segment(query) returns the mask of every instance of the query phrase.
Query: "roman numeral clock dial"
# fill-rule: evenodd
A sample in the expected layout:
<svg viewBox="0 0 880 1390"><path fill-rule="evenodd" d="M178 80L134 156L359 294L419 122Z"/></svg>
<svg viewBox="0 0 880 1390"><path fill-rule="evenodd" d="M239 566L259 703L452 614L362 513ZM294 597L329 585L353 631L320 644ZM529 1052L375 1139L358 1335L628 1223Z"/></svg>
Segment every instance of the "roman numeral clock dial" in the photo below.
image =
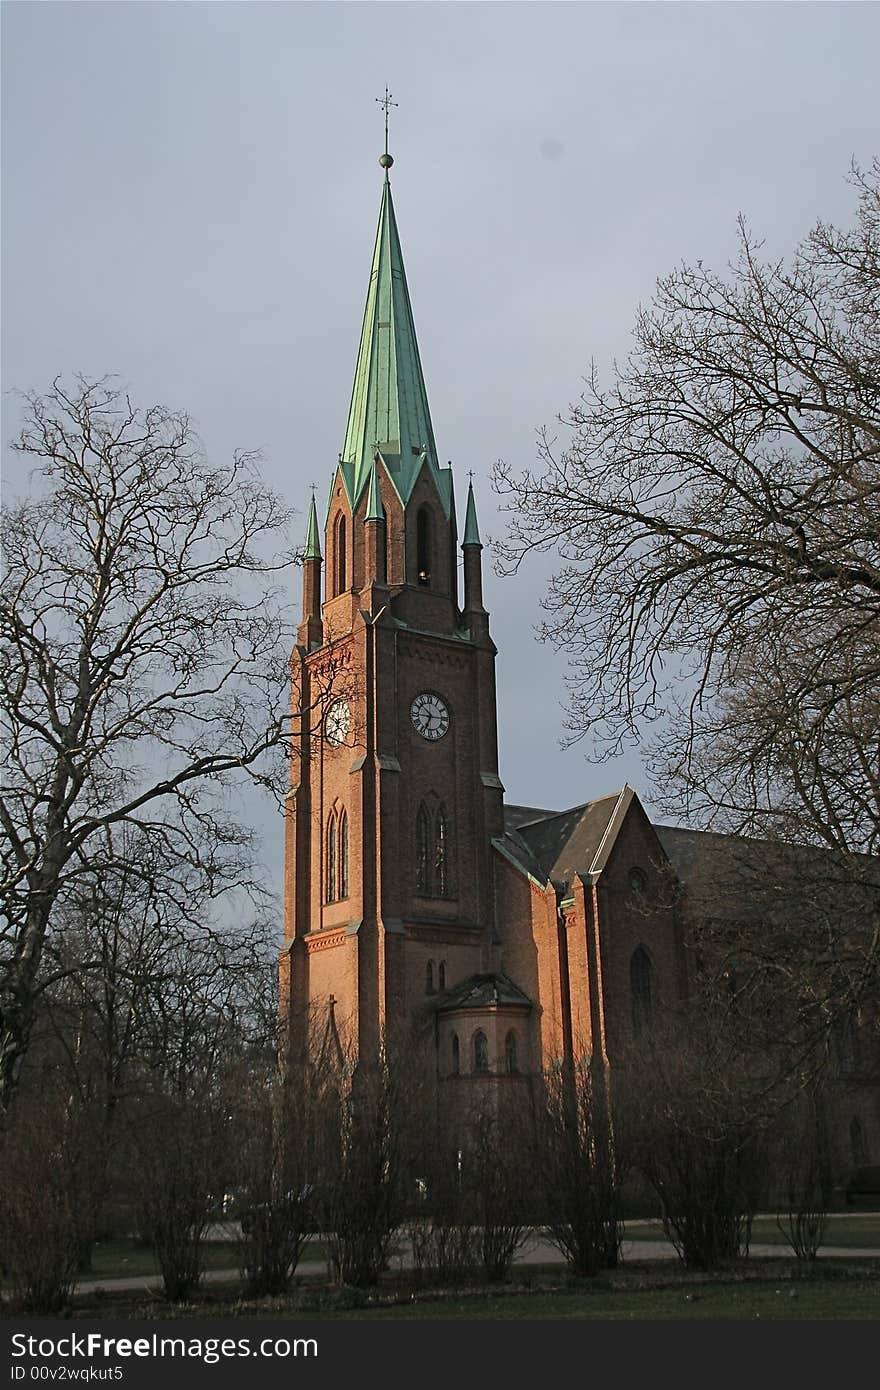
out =
<svg viewBox="0 0 880 1390"><path fill-rule="evenodd" d="M345 700L340 699L333 702L327 711L325 718L325 735L328 743L333 747L337 747L345 741L351 725L351 714L349 706Z"/></svg>
<svg viewBox="0 0 880 1390"><path fill-rule="evenodd" d="M448 707L438 695L428 692L423 692L415 697L411 706L411 717L413 725L419 735L429 741L436 741L442 738L448 730L450 722L450 715Z"/></svg>

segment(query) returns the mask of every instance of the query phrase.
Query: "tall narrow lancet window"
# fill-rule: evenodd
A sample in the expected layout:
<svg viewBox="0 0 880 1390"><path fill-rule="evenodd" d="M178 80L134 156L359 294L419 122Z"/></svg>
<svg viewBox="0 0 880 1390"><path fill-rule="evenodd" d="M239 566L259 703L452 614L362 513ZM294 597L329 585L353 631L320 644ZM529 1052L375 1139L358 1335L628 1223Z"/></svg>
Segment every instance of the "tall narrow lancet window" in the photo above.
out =
<svg viewBox="0 0 880 1390"><path fill-rule="evenodd" d="M488 1072L489 1068L488 1043L485 1033L481 1030L475 1033L473 1041L474 1067L474 1072Z"/></svg>
<svg viewBox="0 0 880 1390"><path fill-rule="evenodd" d="M338 834L337 816L335 812L331 812L328 822L326 840L326 902L331 903L337 900Z"/></svg>
<svg viewBox="0 0 880 1390"><path fill-rule="evenodd" d="M416 520L417 542L417 579L419 584L429 585L431 581L431 513L427 507L423 506L418 511Z"/></svg>
<svg viewBox="0 0 880 1390"><path fill-rule="evenodd" d="M426 994L430 995L435 992L434 985L434 961L428 960L426 967Z"/></svg>
<svg viewBox="0 0 880 1390"><path fill-rule="evenodd" d="M633 1026L636 1035L651 1027L653 1015L652 986L652 966L647 951L640 945L631 957L630 968L631 998Z"/></svg>
<svg viewBox="0 0 880 1390"><path fill-rule="evenodd" d="M518 1070L517 1055L517 1041L515 1032L511 1030L506 1036L505 1045L505 1064L506 1072L511 1075L516 1074Z"/></svg>
<svg viewBox="0 0 880 1390"><path fill-rule="evenodd" d="M344 514L340 514L335 525L334 546L334 594L338 595L346 591L347 585L347 535L346 520Z"/></svg>
<svg viewBox="0 0 880 1390"><path fill-rule="evenodd" d="M436 805L433 796L420 804L416 820L416 891L422 895L432 897L449 897L452 891L450 823L444 804Z"/></svg>
<svg viewBox="0 0 880 1390"><path fill-rule="evenodd" d="M446 961L440 961L438 969L438 987L442 992L446 987Z"/></svg>
<svg viewBox="0 0 880 1390"><path fill-rule="evenodd" d="M416 835L417 863L416 867L417 891L427 896L431 891L430 858L431 822L426 806L422 803L419 808L416 823Z"/></svg>
<svg viewBox="0 0 880 1390"><path fill-rule="evenodd" d="M447 896L448 884L448 827L445 809L442 805L438 809L435 817L434 832L434 895L442 897Z"/></svg>
<svg viewBox="0 0 880 1390"><path fill-rule="evenodd" d="M460 1074L460 1048L459 1039L457 1033L453 1032L451 1038L451 1068L452 1074L456 1075Z"/></svg>
<svg viewBox="0 0 880 1390"><path fill-rule="evenodd" d="M343 900L349 896L349 841L348 818L344 807L339 814L338 853L338 897Z"/></svg>

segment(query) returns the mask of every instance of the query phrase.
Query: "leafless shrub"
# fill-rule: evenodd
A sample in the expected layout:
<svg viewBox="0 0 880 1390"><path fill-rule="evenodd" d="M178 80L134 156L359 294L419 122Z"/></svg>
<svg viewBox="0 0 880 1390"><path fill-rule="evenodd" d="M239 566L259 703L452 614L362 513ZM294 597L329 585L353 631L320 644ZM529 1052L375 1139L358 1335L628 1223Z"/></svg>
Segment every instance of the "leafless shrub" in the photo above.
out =
<svg viewBox="0 0 880 1390"><path fill-rule="evenodd" d="M374 1285L387 1265L394 1238L405 1216L410 1188L406 1103L412 1084L408 1071L397 1070L383 1049L377 1061L355 1063L345 1058L323 1091L320 1127L320 1169L315 1180L318 1218L328 1241L331 1270L342 1283L360 1286Z"/></svg>
<svg viewBox="0 0 880 1390"><path fill-rule="evenodd" d="M807 1263L814 1263L825 1233L830 1195L830 1139L824 1098L820 1087L811 1084L779 1118L777 1141L773 1158L781 1179L784 1209L776 1220L798 1260Z"/></svg>
<svg viewBox="0 0 880 1390"><path fill-rule="evenodd" d="M15 1110L16 1124L0 1136L0 1264L24 1311L44 1315L58 1314L68 1301L77 1269L78 1231L64 1144L66 1126L64 1112L56 1097L44 1098L39 1105L30 1105L25 1098Z"/></svg>
<svg viewBox="0 0 880 1390"><path fill-rule="evenodd" d="M472 1106L462 1144L462 1185L467 1196L471 1223L476 1229L484 1278L492 1282L502 1281L509 1273L515 1254L524 1242L535 1214L534 1162L536 1155L534 1120L526 1093L490 1095Z"/></svg>
<svg viewBox="0 0 880 1390"><path fill-rule="evenodd" d="M634 1046L618 1079L615 1105L628 1132L634 1160L654 1188L660 1202L664 1229L686 1266L711 1270L748 1254L752 1220L757 1209L766 1168L766 1131L778 1101L739 1027L727 1027L722 1013L694 1005L683 1019L651 1034Z"/></svg>
<svg viewBox="0 0 880 1390"><path fill-rule="evenodd" d="M589 1276L618 1264L621 1238L619 1161L604 1078L598 1078L587 1057L552 1071L545 1079L543 1112L540 1117L538 1160L539 1184L546 1232L576 1274Z"/></svg>
<svg viewBox="0 0 880 1390"><path fill-rule="evenodd" d="M423 1132L425 1143L416 1165L419 1175L413 1219L407 1224L406 1233L411 1245L414 1268L423 1279L435 1279L442 1283L454 1284L473 1281L480 1273L482 1262L482 1234L475 1222L474 1204L463 1182L463 1154L448 1116L436 1110Z"/></svg>
<svg viewBox="0 0 880 1390"><path fill-rule="evenodd" d="M154 1248L161 1269L166 1296L175 1302L187 1299L199 1285L203 1267L203 1244L210 1222L217 1217L228 1174L227 1140L222 1113L211 1098L191 1092L175 1095L159 1094L142 1113L142 1127L131 1138L130 1161L141 1231Z"/></svg>
<svg viewBox="0 0 880 1390"><path fill-rule="evenodd" d="M239 1260L248 1293L276 1295L286 1293L310 1233L315 1229L316 1165L320 1157L317 1134L322 1089L312 1067L304 1067L282 1079L270 1073L258 1079L243 1075L235 1126L238 1133L237 1196L234 1212L240 1222Z"/></svg>

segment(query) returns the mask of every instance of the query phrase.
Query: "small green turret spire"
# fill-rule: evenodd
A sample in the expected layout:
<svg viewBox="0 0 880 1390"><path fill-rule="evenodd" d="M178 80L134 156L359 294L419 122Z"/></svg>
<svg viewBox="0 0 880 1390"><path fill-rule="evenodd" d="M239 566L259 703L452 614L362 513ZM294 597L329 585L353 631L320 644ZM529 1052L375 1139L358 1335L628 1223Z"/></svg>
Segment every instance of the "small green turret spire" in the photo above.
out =
<svg viewBox="0 0 880 1390"><path fill-rule="evenodd" d="M465 527L462 546L482 546L478 529L476 510L472 482L469 482L466 513Z"/></svg>
<svg viewBox="0 0 880 1390"><path fill-rule="evenodd" d="M370 476L365 522L380 521L385 521L380 492L377 461L374 459Z"/></svg>
<svg viewBox="0 0 880 1390"><path fill-rule="evenodd" d="M304 560L321 560L317 514L314 494L313 492L310 506L306 540L304 554Z"/></svg>

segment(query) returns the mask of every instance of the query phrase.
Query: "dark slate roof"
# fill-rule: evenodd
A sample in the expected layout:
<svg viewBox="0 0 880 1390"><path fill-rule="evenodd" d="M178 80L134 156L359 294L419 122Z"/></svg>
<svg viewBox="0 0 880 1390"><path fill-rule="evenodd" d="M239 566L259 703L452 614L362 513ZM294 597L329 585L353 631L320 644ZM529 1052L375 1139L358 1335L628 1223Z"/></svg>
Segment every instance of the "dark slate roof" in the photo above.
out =
<svg viewBox="0 0 880 1390"><path fill-rule="evenodd" d="M844 856L825 848L661 825L654 828L679 881L686 887L689 905L697 913L715 918L767 924L777 917L790 919L800 911L805 920L822 915L858 917L868 913L880 882L880 860L863 854Z"/></svg>
<svg viewBox="0 0 880 1390"><path fill-rule="evenodd" d="M504 807L509 830L525 843L541 870L541 879L570 884L576 873L586 874L599 872L604 866L622 820L634 794L626 785L621 791L561 812L551 813L537 811L530 820L526 814L531 808L517 807ZM611 824L619 810L615 825Z"/></svg>
<svg viewBox="0 0 880 1390"><path fill-rule="evenodd" d="M508 804L504 805L504 811L505 825L508 830L517 829L522 825L538 820L561 814L555 810Z"/></svg>
<svg viewBox="0 0 880 1390"><path fill-rule="evenodd" d="M439 1012L466 1009L484 1009L488 1007L503 1005L515 1005L531 1007L531 1001L506 975L499 973L475 974L448 991L438 1000L436 1006Z"/></svg>
<svg viewBox="0 0 880 1390"><path fill-rule="evenodd" d="M528 873L542 885L546 884L546 876L541 865L534 855L527 841L517 831L508 829L503 837L493 840L493 844L515 860L519 867Z"/></svg>

